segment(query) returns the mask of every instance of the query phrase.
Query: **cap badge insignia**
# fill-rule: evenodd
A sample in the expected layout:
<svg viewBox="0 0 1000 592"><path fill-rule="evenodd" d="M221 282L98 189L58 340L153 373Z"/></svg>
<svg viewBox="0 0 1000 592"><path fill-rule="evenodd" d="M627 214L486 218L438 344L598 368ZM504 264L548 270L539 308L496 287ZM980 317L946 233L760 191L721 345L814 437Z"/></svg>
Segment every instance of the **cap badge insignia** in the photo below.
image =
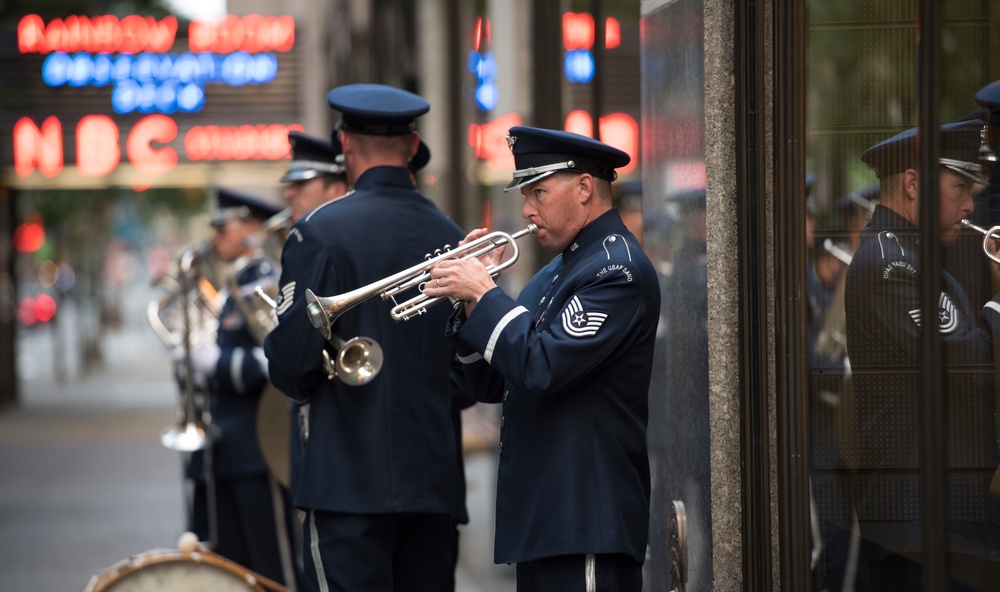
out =
<svg viewBox="0 0 1000 592"><path fill-rule="evenodd" d="M509 134L506 136L506 140L509 148L510 149L512 150L517 140L517 137Z"/></svg>

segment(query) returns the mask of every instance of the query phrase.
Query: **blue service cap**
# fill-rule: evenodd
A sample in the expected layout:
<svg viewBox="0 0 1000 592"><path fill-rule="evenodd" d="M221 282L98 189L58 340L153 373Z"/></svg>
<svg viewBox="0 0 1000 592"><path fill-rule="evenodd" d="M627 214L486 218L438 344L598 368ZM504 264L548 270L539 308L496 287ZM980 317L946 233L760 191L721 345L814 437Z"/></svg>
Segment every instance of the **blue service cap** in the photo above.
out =
<svg viewBox="0 0 1000 592"><path fill-rule="evenodd" d="M677 211L687 213L706 209L706 188L692 188L678 191L668 196L668 203L672 204L676 207Z"/></svg>
<svg viewBox="0 0 1000 592"><path fill-rule="evenodd" d="M859 207L870 213L874 212L875 207L875 203L879 198L880 189L878 184L872 184L859 189L853 190L837 199L836 205L837 209L841 211L848 210L854 207Z"/></svg>
<svg viewBox="0 0 1000 592"><path fill-rule="evenodd" d="M211 226L217 227L221 226L231 219L254 219L265 220L281 211L283 207L267 202L262 199L243 194L224 188L218 188L216 196L217 208L211 219Z"/></svg>
<svg viewBox="0 0 1000 592"><path fill-rule="evenodd" d="M986 184L980 160L981 133L984 123L980 120L970 120L960 122L945 124L940 127L940 142L939 161L941 165L980 184ZM862 153L861 160L874 169L879 179L916 167L917 151L917 128L912 128L896 135L869 148Z"/></svg>
<svg viewBox="0 0 1000 592"><path fill-rule="evenodd" d="M415 173L425 167L429 162L431 158L431 154L428 146L423 140L419 140L419 143L417 151L414 156L410 159L409 168L412 173Z"/></svg>
<svg viewBox="0 0 1000 592"><path fill-rule="evenodd" d="M341 112L342 117L337 127L345 131L370 135L401 135L415 131L415 119L429 111L430 107L427 101L417 95L401 89L379 84L350 84L335 88L328 93L327 98L329 105Z"/></svg>
<svg viewBox="0 0 1000 592"><path fill-rule="evenodd" d="M340 175L345 174L344 160L339 139L334 135L331 142L312 137L297 131L291 131L288 135L292 154L289 168L279 181L283 183L288 182L310 180L323 174Z"/></svg>
<svg viewBox="0 0 1000 592"><path fill-rule="evenodd" d="M569 132L521 126L516 126L509 129L507 141L514 156L516 170L511 181L505 188L505 192L530 184L561 170L591 174L610 181L617 179L615 168L626 166L631 160L628 154L616 148L585 136Z"/></svg>
<svg viewBox="0 0 1000 592"><path fill-rule="evenodd" d="M983 87L976 93L975 98L976 102L990 111L990 119L989 121L991 125L1000 125L1000 79Z"/></svg>

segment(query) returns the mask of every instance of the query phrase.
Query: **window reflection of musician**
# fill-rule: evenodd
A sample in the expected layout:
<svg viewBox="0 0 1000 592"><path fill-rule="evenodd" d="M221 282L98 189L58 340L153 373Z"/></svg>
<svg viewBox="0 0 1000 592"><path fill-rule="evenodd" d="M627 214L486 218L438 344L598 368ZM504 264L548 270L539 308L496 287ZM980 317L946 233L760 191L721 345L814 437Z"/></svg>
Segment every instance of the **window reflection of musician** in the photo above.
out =
<svg viewBox="0 0 1000 592"><path fill-rule="evenodd" d="M267 282L277 282L277 269L261 255L257 243L262 222L277 213L279 208L257 199L222 189L218 192L218 209L212 219L214 252L221 262L232 264L235 271L233 289L240 293L229 293L220 315L216 343L208 342L192 351L192 368L208 377L212 403L212 420L219 433L209 455L205 456L213 487L211 503L215 516L217 536L216 552L273 580L284 582L291 569L287 524L290 508L287 498L270 477L258 444L256 425L258 401L268 380L266 359L250 330L237 300L253 297L253 288Z"/></svg>
<svg viewBox="0 0 1000 592"><path fill-rule="evenodd" d="M848 270L845 302L848 344L855 395L849 447L843 451L858 472L850 489L866 549L863 567L868 569L874 590L921 590L923 576L920 561L922 545L918 411L920 364L935 360L923 360L920 353L921 334L928 324L939 332L945 366L948 448L946 485L949 498L947 548L951 580L948 590L994 589L998 563L988 560L997 549L1000 503L989 495L990 481L997 466L996 435L993 423L994 406L991 327L997 325L1000 294L982 309L973 306L960 284L945 269L941 269L939 310L933 319L922 319L919 224L939 223L943 245L953 242L960 232L960 220L971 214L973 187L984 183L978 159L980 121L942 125L939 178L940 220L929 222L919 220L921 191L916 163L916 130L909 130L868 149L861 157L880 178L881 197Z"/></svg>

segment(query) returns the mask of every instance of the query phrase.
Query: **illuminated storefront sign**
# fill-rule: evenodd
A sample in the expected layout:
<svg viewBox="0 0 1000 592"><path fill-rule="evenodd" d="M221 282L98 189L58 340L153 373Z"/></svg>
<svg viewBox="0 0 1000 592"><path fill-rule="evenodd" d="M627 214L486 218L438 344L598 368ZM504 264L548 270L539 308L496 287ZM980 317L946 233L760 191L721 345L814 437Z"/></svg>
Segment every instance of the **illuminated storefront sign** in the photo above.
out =
<svg viewBox="0 0 1000 592"><path fill-rule="evenodd" d="M521 124L521 117L513 113L502 116L483 124L472 124L468 131L468 143L474 150L476 158L485 161L493 170L507 170L513 167L513 158L506 137L510 128ZM602 141L626 152L631 158L629 165L616 169L621 176L635 170L638 164L639 144L639 127L634 118L624 113L614 113L600 117L600 132ZM564 130L592 138L592 120L590 114L581 110L574 110L566 117Z"/></svg>
<svg viewBox="0 0 1000 592"><path fill-rule="evenodd" d="M194 126L183 135L184 158L189 161L220 161L275 160L284 158L289 152L288 131L304 131L300 125L242 125L238 126ZM15 172L19 177L27 177L36 170L46 177L53 177L62 172L64 152L62 126L57 117L47 117L39 127L29 118L22 118L15 123L13 135ZM178 137L178 127L173 118L159 114L153 114L138 121L127 133L125 156L138 172L153 176L162 175L176 167L180 156L171 145ZM121 162L119 126L108 116L89 115L79 121L76 128L77 171L84 177L98 177L111 173Z"/></svg>
<svg viewBox="0 0 1000 592"><path fill-rule="evenodd" d="M45 23L37 14L21 18L18 28L18 46L21 53L50 54L42 64L42 81L53 87L112 86L112 106L116 113L152 113L197 112L205 106L205 84L237 86L271 83L279 73L276 52L287 52L294 46L295 30L293 17L249 15L241 17L228 15L220 19L196 19L189 25L188 52L170 53L175 41L178 21L172 16L161 20L133 15L120 19L111 15L91 17L73 16Z"/></svg>
<svg viewBox="0 0 1000 592"><path fill-rule="evenodd" d="M591 49L595 41L595 23L592 15L588 13L575 13L569 12L563 14L562 20L563 36L563 45L567 51L564 57L564 74L569 82L583 84L592 82L596 69L595 62ZM621 42L620 24L617 19L608 17L605 22L605 33L604 48L611 49L618 47Z"/></svg>
<svg viewBox="0 0 1000 592"><path fill-rule="evenodd" d="M48 98L54 92L66 94L58 114L20 116L5 133L10 133L14 172L19 179L37 175L52 179L74 164L79 177L104 177L126 162L142 175L161 176L174 170L180 162L275 161L289 156L288 131L301 130L294 107L274 109L274 105L294 105L293 86L271 86L278 75L280 62L293 71L284 78L294 80L296 61L278 57L295 47L295 23L291 16L229 15L215 19L194 19L184 32L174 17L124 16L73 16L45 21L36 14L22 17L17 28L17 45L24 59L22 68L41 73L25 92L25 108L31 108L33 96ZM250 101L229 92L213 95L206 93L206 84L232 88L257 87L256 97L270 97L271 103ZM82 90L86 87L106 89L104 95ZM259 123L261 118L276 119L283 123Z"/></svg>
<svg viewBox="0 0 1000 592"><path fill-rule="evenodd" d="M499 91L497 83L498 68L494 53L488 49L491 39L491 25L489 19L481 17L477 19L473 37L474 39L473 48L469 55L468 70L476 76L476 87L474 93L475 104L481 111L489 111L495 108L499 99Z"/></svg>

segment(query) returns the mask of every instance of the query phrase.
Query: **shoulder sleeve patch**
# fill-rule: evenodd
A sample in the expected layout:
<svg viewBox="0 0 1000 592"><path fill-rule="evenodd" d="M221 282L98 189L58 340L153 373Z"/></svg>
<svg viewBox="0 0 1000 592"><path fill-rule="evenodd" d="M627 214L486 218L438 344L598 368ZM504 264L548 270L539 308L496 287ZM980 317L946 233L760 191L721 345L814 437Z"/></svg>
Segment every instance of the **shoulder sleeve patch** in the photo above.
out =
<svg viewBox="0 0 1000 592"><path fill-rule="evenodd" d="M276 313L279 317L282 315L292 306L295 294L296 282L292 281L281 287L278 296L276 303Z"/></svg>
<svg viewBox="0 0 1000 592"><path fill-rule="evenodd" d="M561 317L562 325L565 332L572 337L581 338L594 336L602 326L608 316L607 313L592 311L585 311L578 297L574 296L563 311Z"/></svg>

